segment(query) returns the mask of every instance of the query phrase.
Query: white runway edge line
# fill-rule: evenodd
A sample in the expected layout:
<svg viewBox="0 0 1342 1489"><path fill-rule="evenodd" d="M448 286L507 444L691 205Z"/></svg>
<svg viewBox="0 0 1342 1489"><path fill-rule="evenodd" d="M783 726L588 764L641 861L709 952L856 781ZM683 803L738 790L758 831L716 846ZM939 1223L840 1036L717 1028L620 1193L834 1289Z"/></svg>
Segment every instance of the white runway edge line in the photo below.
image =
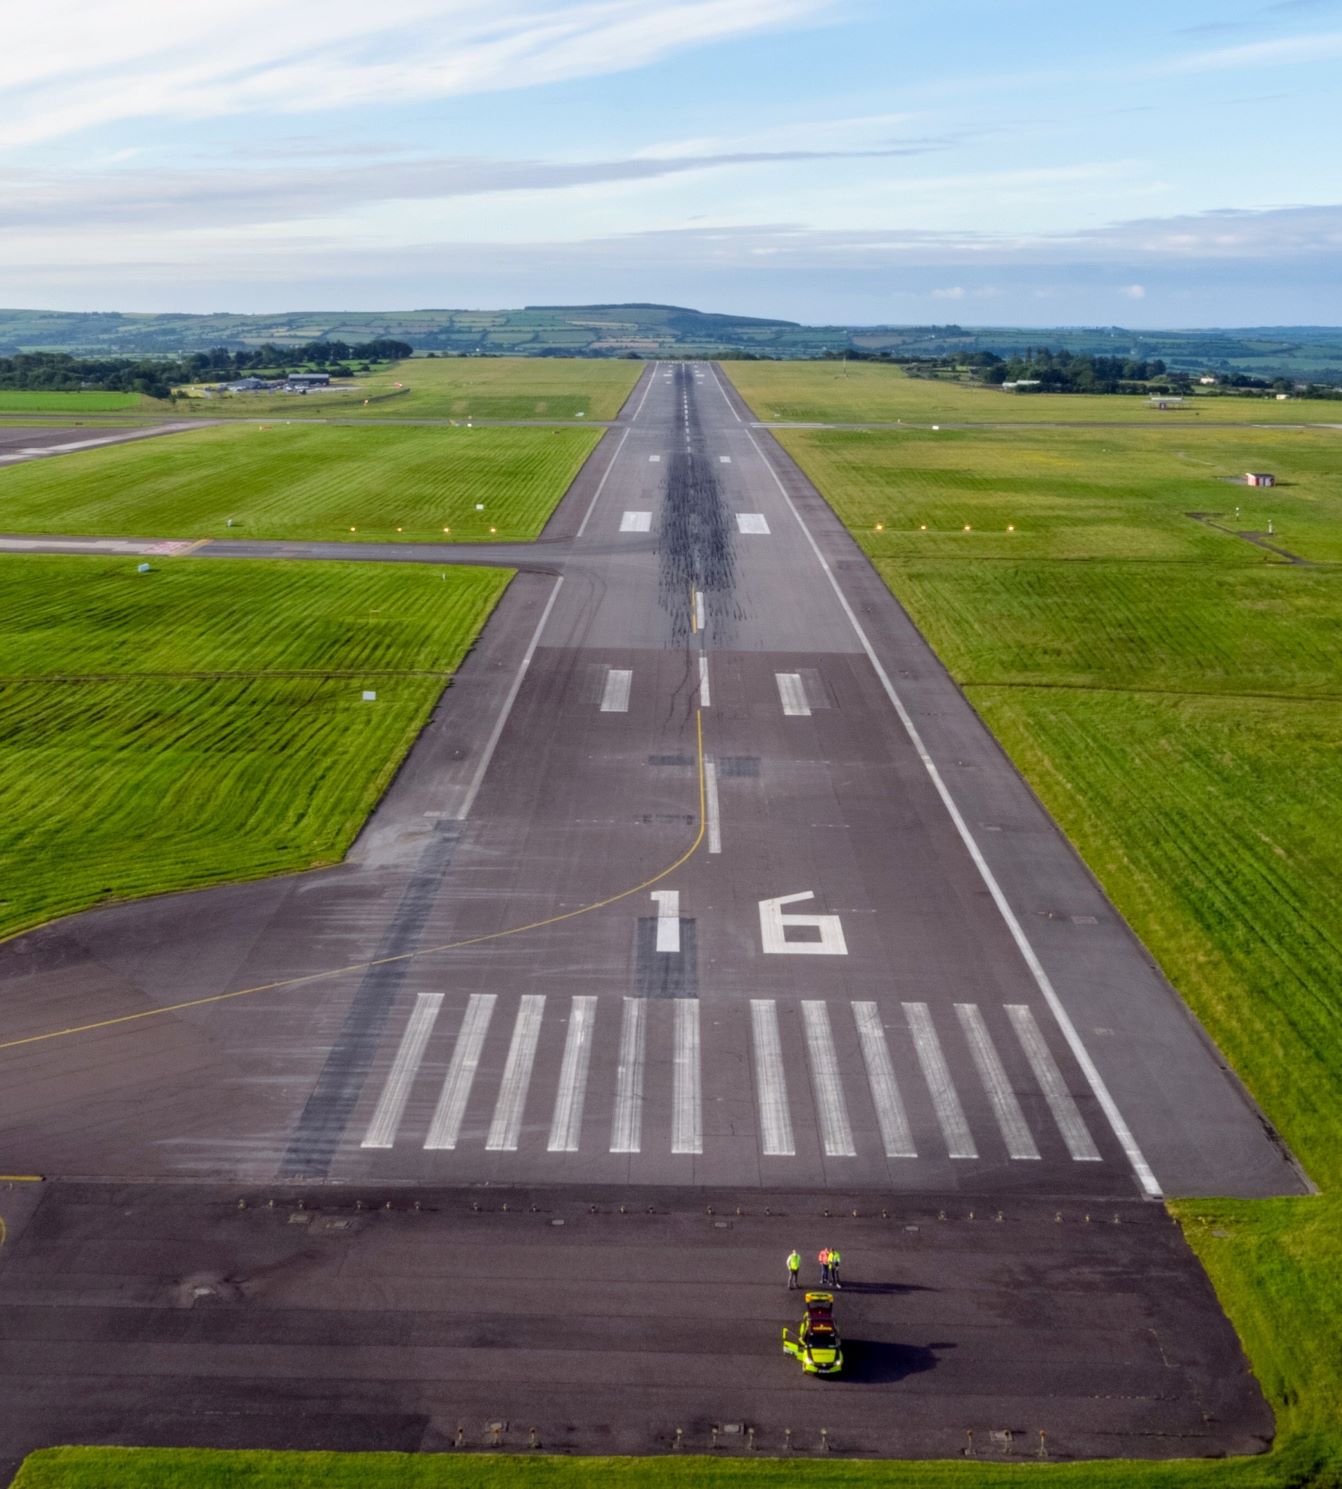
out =
<svg viewBox="0 0 1342 1489"><path fill-rule="evenodd" d="M575 995L571 1000L570 1017L548 1143L548 1152L578 1152L580 1143L583 1111L592 1046L597 1000L595 995Z"/></svg>
<svg viewBox="0 0 1342 1489"><path fill-rule="evenodd" d="M817 1000L803 1000L801 1006L823 1148L828 1157L854 1157L856 1153L848 1112L839 1074L839 1064L826 1004Z"/></svg>
<svg viewBox="0 0 1342 1489"><path fill-rule="evenodd" d="M655 950L659 953L679 954L681 948L680 921L680 896L678 891L670 890L652 891L650 897L657 906Z"/></svg>
<svg viewBox="0 0 1342 1489"><path fill-rule="evenodd" d="M806 697L800 673L775 673L776 681L783 710L785 716L810 716L811 710Z"/></svg>
<svg viewBox="0 0 1342 1489"><path fill-rule="evenodd" d="M634 1154L640 1152L644 1086L647 1000L627 997L623 1001L623 1013L621 1029L614 1112L612 1118L610 1149L612 1153Z"/></svg>
<svg viewBox="0 0 1342 1489"><path fill-rule="evenodd" d="M705 760L705 801L707 825L708 850L709 854L722 854L721 817L718 786L718 768L715 760Z"/></svg>
<svg viewBox="0 0 1342 1489"><path fill-rule="evenodd" d="M424 1144L425 1150L451 1150L456 1148L462 1122L496 1000L495 994L471 994L439 1100Z"/></svg>
<svg viewBox="0 0 1342 1489"><path fill-rule="evenodd" d="M608 671L599 711L605 713L628 713L632 678L632 670L611 668Z"/></svg>
<svg viewBox="0 0 1342 1489"><path fill-rule="evenodd" d="M412 1086L443 1000L441 993L420 993L410 1016L375 1110L361 1145L365 1149L392 1149Z"/></svg>
<svg viewBox="0 0 1342 1489"><path fill-rule="evenodd" d="M672 1150L673 1154L701 1154L703 1150L700 1005L696 999L679 998L674 1000L673 1109Z"/></svg>
<svg viewBox="0 0 1342 1489"><path fill-rule="evenodd" d="M1075 1161L1101 1161L1101 1156L1081 1114L1067 1089L1066 1084L1029 1007L1025 1005L1006 1005L1006 1012L1071 1156Z"/></svg>
<svg viewBox="0 0 1342 1489"><path fill-rule="evenodd" d="M900 1095L884 1030L876 1002L854 1002L852 1009L886 1156L898 1158L917 1158L917 1151L913 1141L906 1109Z"/></svg>
<svg viewBox="0 0 1342 1489"><path fill-rule="evenodd" d="M928 1006L923 1003L903 1003L903 1007L908 1023L918 1061L951 1159L978 1159L978 1153L943 1053Z"/></svg>
<svg viewBox="0 0 1342 1489"><path fill-rule="evenodd" d="M1038 1160L1041 1156L979 1008L976 1004L956 1003L955 1010L981 1082L991 1104L1010 1157L1015 1160Z"/></svg>
<svg viewBox="0 0 1342 1489"><path fill-rule="evenodd" d="M617 461L630 432L627 427L623 432L597 486L592 499L576 532L575 537L580 538L584 535L586 528L600 498L611 472Z"/></svg>
<svg viewBox="0 0 1342 1489"><path fill-rule="evenodd" d="M485 1149L492 1151L515 1151L518 1147L526 1098L532 1075L546 1000L545 995L522 995L515 1019L512 1037Z"/></svg>
<svg viewBox="0 0 1342 1489"><path fill-rule="evenodd" d="M761 1148L765 1156L795 1156L795 1145L789 1109L777 1011L773 1000L752 999L751 1016Z"/></svg>
<svg viewBox="0 0 1342 1489"><path fill-rule="evenodd" d="M708 660L706 656L700 655L698 660L699 680L698 700L700 706L705 708L711 706L711 697Z"/></svg>
<svg viewBox="0 0 1342 1489"><path fill-rule="evenodd" d="M461 807L455 814L455 820L465 820L472 809L502 733L515 702L530 664L564 581L561 575L557 578L487 742Z"/></svg>
<svg viewBox="0 0 1342 1489"><path fill-rule="evenodd" d="M811 547L937 792L1068 1045L1106 1117L1144 1193L1153 1198L1161 1198L1161 1187L1086 1047L955 802L916 727L830 567L779 476L750 429L745 432Z"/></svg>

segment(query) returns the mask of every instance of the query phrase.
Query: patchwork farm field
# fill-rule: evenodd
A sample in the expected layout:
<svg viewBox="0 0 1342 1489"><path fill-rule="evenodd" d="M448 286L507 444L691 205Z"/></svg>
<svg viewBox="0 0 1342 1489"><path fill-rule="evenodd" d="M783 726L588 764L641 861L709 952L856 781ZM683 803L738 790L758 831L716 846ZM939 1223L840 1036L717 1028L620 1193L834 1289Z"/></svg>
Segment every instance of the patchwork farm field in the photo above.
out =
<svg viewBox="0 0 1342 1489"><path fill-rule="evenodd" d="M388 782L508 581L508 571L465 569L448 574L402 565L166 560L145 576L128 560L8 555L0 569L0 812L0 936L103 902L338 862ZM361 700L365 687L378 692L375 703Z"/></svg>
<svg viewBox="0 0 1342 1489"><path fill-rule="evenodd" d="M621 360L506 357L413 358L354 380L359 390L298 395L254 394L191 401L189 411L211 417L253 417L262 414L300 418L317 416L368 419L506 419L569 420L581 417L596 421L614 419L642 371L641 362Z"/></svg>
<svg viewBox="0 0 1342 1489"><path fill-rule="evenodd" d="M1342 1307L1342 899L1342 487L1342 432L1203 430L1170 441L1141 431L883 432L780 431L779 438L815 480L1322 1190L1318 1199L1267 1202L1195 1201L1172 1206L1207 1267L1278 1415L1278 1450L1262 1463L1127 1468L1130 1484L1342 1483L1342 1364L1334 1324ZM1276 529L1272 540L1312 561L1303 565L1187 518L1187 510L1218 510L1235 530ZM1224 484L1224 475L1259 465L1279 471L1283 485L1263 492Z"/></svg>
<svg viewBox="0 0 1342 1489"><path fill-rule="evenodd" d="M144 442L108 447L0 470L0 530L90 535L374 541L525 540L535 538L600 437L600 430L331 427L277 423L209 427Z"/></svg>
<svg viewBox="0 0 1342 1489"><path fill-rule="evenodd" d="M1207 423L1284 423L1323 422L1342 426L1342 402L1200 395L1169 411L1152 410L1146 397L1110 395L1036 394L1019 395L993 388L965 386L948 381L909 378L897 367L872 363L798 362L725 362L721 366L761 420L790 422L877 423L904 421L919 423L1055 423L1150 424L1181 429Z"/></svg>

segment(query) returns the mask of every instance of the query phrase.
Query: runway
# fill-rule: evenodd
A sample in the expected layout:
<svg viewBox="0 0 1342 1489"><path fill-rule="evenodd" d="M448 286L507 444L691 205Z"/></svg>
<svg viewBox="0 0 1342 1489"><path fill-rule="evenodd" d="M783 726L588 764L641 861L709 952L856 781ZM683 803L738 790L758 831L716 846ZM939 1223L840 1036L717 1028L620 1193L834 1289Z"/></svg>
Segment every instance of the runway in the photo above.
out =
<svg viewBox="0 0 1342 1489"><path fill-rule="evenodd" d="M90 913L0 947L0 1140L12 1166L47 1174L426 1183L678 1185L1122 1198L1205 1193L1299 1193L1307 1186L1287 1154L827 507L709 364L652 365L584 471L512 589L344 867Z"/></svg>

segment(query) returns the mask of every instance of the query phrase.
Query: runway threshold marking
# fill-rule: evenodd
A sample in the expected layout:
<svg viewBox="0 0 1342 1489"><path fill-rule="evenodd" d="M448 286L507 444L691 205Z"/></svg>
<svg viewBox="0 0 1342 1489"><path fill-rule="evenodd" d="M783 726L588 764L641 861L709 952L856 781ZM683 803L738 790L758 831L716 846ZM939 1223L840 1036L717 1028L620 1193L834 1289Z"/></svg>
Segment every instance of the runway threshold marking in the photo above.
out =
<svg viewBox="0 0 1342 1489"><path fill-rule="evenodd" d="M982 1085L987 1094L1010 1157L1017 1160L1038 1160L1041 1156L1001 1060L992 1042L980 1009L974 1004L956 1003L955 1011Z"/></svg>
<svg viewBox="0 0 1342 1489"><path fill-rule="evenodd" d="M795 1143L789 1108L777 1010L773 1000L751 999L752 1042L754 1051L761 1148L765 1156L795 1156Z"/></svg>
<svg viewBox="0 0 1342 1489"><path fill-rule="evenodd" d="M496 1001L498 995L477 993L471 995L424 1146L426 1149L451 1150L456 1148L462 1122Z"/></svg>
<svg viewBox="0 0 1342 1489"><path fill-rule="evenodd" d="M504 1071L485 1147L491 1151L515 1151L518 1147L526 1098L538 1045L546 999L545 995L528 994L523 996L519 1005Z"/></svg>
<svg viewBox="0 0 1342 1489"><path fill-rule="evenodd" d="M700 1004L696 999L674 999L673 1109L672 1154L702 1154L703 1146Z"/></svg>
<svg viewBox="0 0 1342 1489"><path fill-rule="evenodd" d="M1006 1012L1071 1156L1075 1161L1101 1161L1101 1156L1079 1110L1067 1089L1066 1083L1047 1045L1028 1005L1007 1005Z"/></svg>
<svg viewBox="0 0 1342 1489"><path fill-rule="evenodd" d="M803 1000L801 1007L823 1147L827 1156L855 1156L856 1150L839 1071L839 1064L826 1003L818 1000Z"/></svg>
<svg viewBox="0 0 1342 1489"><path fill-rule="evenodd" d="M443 1000L442 993L419 993L375 1111L361 1145L365 1148L388 1149L393 1146L408 1097Z"/></svg>
<svg viewBox="0 0 1342 1489"><path fill-rule="evenodd" d="M854 1001L852 1010L886 1157L917 1158L917 1151L913 1141L907 1112L898 1088L889 1049L877 1004L871 1001Z"/></svg>
<svg viewBox="0 0 1342 1489"><path fill-rule="evenodd" d="M940 1044L928 1006L924 1003L904 1003L903 1007L907 1018L917 1057L950 1158L972 1160L979 1156Z"/></svg>
<svg viewBox="0 0 1342 1489"><path fill-rule="evenodd" d="M615 1104L612 1119L610 1152L620 1154L631 1154L640 1152L644 1087L647 999L625 997L623 1006L617 1074Z"/></svg>
<svg viewBox="0 0 1342 1489"><path fill-rule="evenodd" d="M1065 1007L940 772L917 727L876 652L833 571L774 466L750 428L746 434L814 554L907 735L1051 1013L1113 1131L1143 1192L1150 1198L1160 1198L1163 1190Z"/></svg>
<svg viewBox="0 0 1342 1489"><path fill-rule="evenodd" d="M702 714L697 708L695 718L698 779L698 827L691 843L671 864L645 880L595 902L539 920L417 950L370 959L291 978L285 978L109 1018L0 1042L0 1053L25 1046L136 1023L159 1016L184 1011L262 993L304 986L335 977L363 972L375 967L408 961L543 929L605 908L646 891L680 869L698 852L706 837L706 780Z"/></svg>
<svg viewBox="0 0 1342 1489"><path fill-rule="evenodd" d="M570 1001L570 1016L548 1143L548 1152L578 1152L580 1145L582 1119L591 1054L597 1002L595 995L574 995Z"/></svg>

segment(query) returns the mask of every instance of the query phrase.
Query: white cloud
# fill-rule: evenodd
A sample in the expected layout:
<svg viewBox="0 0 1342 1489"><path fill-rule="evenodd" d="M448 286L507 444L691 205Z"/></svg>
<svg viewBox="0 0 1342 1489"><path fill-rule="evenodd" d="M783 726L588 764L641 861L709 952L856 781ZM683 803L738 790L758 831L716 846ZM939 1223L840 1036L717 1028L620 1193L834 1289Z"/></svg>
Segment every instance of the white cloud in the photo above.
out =
<svg viewBox="0 0 1342 1489"><path fill-rule="evenodd" d="M963 286L954 286L945 288L935 288L930 291L932 299L957 301L965 299L967 292Z"/></svg>
<svg viewBox="0 0 1342 1489"><path fill-rule="evenodd" d="M1277 38L1187 54L1160 65L1153 70L1160 73L1181 73L1264 67L1326 61L1342 58L1342 30L1326 33Z"/></svg>
<svg viewBox="0 0 1342 1489"><path fill-rule="evenodd" d="M166 0L64 0L57 18L41 6L12 7L5 21L5 50L0 62L0 147L37 142L132 118L213 118L246 113L293 114L513 89L637 68L680 51L817 19L834 0L585 0L499 0L487 7L470 0L324 0L318 13L296 0L232 0L225 6L185 6Z"/></svg>
<svg viewBox="0 0 1342 1489"><path fill-rule="evenodd" d="M1123 287L1120 291L1122 295L1131 300L1138 301L1145 299L1147 291L1144 285L1135 283Z"/></svg>

